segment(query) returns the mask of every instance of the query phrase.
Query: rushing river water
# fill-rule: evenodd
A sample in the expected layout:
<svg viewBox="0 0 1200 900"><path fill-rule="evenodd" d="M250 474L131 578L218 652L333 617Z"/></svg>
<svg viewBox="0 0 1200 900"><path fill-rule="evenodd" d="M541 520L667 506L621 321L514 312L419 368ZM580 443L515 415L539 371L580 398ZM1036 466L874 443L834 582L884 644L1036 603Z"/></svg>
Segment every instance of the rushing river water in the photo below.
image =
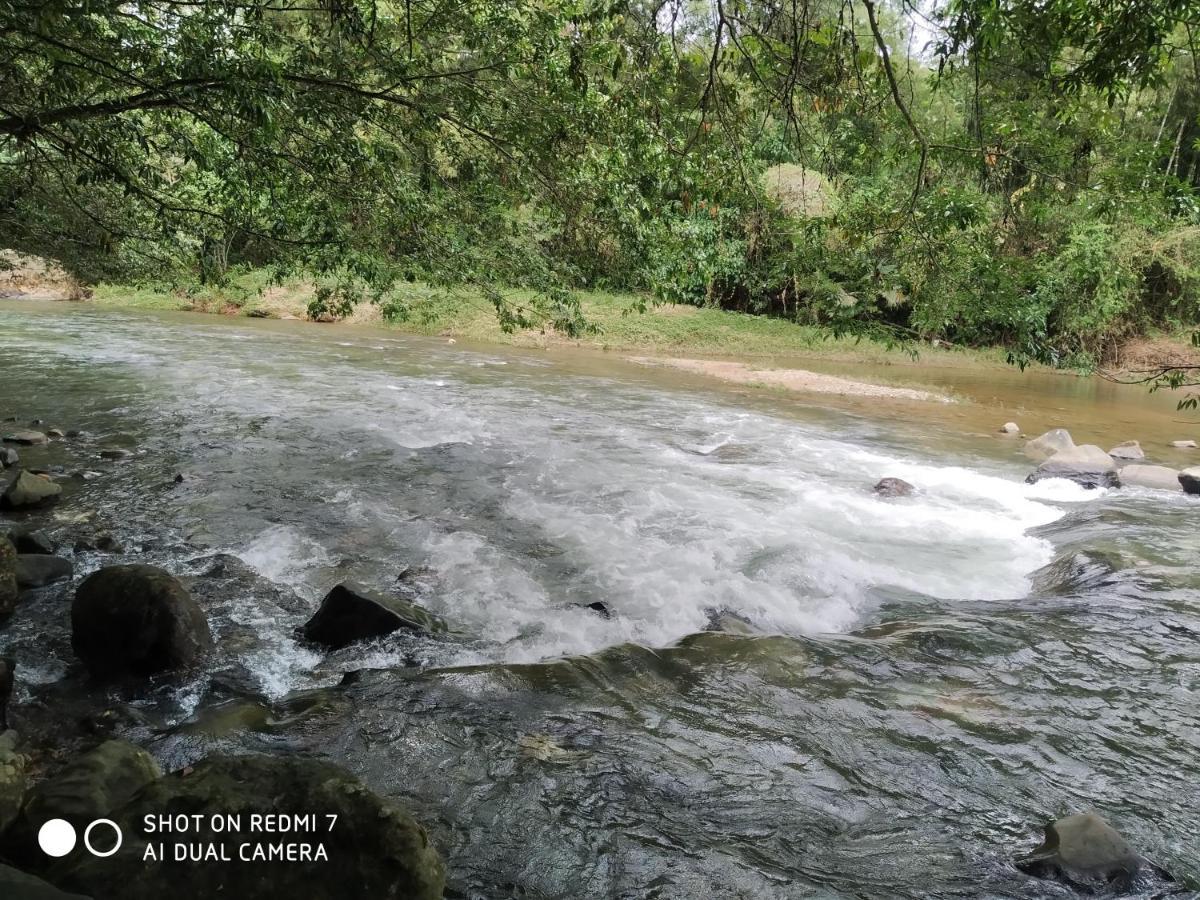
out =
<svg viewBox="0 0 1200 900"><path fill-rule="evenodd" d="M613 361L474 350L384 332L0 304L0 414L84 431L83 437L25 453L28 461L98 474L70 480L49 524L60 538L103 526L138 556L189 578L209 615L220 650L205 676L132 697L126 733L175 767L217 749L308 753L333 758L415 811L447 859L453 896L546 898L1067 897L1067 889L1022 875L1010 859L1038 842L1040 824L1073 811L1096 809L1185 885L1200 886L1200 506L1182 495L1084 490L1065 482L1022 483L1030 467L1005 440L972 433L962 420L1004 422L1006 403L871 409L722 389ZM438 640L401 634L327 655L296 643L294 633L329 586L348 578L409 595L450 622L456 633ZM25 678L14 704L53 703L65 685L84 685L70 654L66 588L40 590L0 636ZM1146 422L1156 438L1182 428L1171 404L1125 392L1119 413L1032 396L1026 426ZM869 488L885 474L915 483L916 497L883 502ZM987 378L932 372L922 377L952 387ZM98 448L134 448L129 460L99 461ZM111 559L78 553L77 577Z"/></svg>

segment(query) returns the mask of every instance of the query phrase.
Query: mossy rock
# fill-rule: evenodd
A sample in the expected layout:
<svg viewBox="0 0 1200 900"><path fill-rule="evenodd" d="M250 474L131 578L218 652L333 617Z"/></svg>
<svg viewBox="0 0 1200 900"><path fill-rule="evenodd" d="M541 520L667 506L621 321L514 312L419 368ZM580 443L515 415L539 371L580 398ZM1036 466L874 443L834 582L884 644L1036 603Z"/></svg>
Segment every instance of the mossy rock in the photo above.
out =
<svg viewBox="0 0 1200 900"><path fill-rule="evenodd" d="M239 900L274 900L279 897L302 897L306 900L340 900L347 897L369 897L375 900L439 900L444 889L444 865L422 828L407 812L379 797L343 769L319 760L254 756L233 757L215 756L154 782L109 815L122 829L125 839L118 853L103 859L76 852L60 861L48 874L55 884L90 894L97 900L160 900L164 897L235 897ZM175 815L240 816L240 827L231 831L178 834L146 834L143 830L144 816ZM324 848L325 861L281 860L242 862L243 845L301 843ZM267 832L251 830L251 814L314 816L315 831ZM176 842L210 844L229 860L174 861ZM143 860L148 844L165 844L164 861ZM330 828L330 815L338 816Z"/></svg>
<svg viewBox="0 0 1200 900"><path fill-rule="evenodd" d="M16 608L19 592L16 573L17 561L17 553L14 546L7 537L0 537L0 622L10 617Z"/></svg>
<svg viewBox="0 0 1200 900"><path fill-rule="evenodd" d="M27 769L28 760L26 756L16 752L17 736L16 732L10 730L0 734L0 835L4 834L17 818L23 803L28 782ZM7 896L0 890L0 896Z"/></svg>

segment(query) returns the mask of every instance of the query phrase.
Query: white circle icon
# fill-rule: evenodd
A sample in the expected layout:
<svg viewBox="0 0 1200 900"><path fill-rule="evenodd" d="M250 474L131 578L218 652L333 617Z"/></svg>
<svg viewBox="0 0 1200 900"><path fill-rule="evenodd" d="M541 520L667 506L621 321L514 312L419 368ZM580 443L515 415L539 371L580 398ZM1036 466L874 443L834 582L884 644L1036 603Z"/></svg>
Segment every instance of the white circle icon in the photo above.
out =
<svg viewBox="0 0 1200 900"><path fill-rule="evenodd" d="M87 850L95 856L102 858L109 857L118 851L122 843L123 835L119 826L111 820L102 818L94 821L87 826L84 833L84 843ZM115 833L115 843L111 848L105 851L98 850L93 847L90 839L92 831L99 825L109 825ZM74 837L72 833L72 844Z"/></svg>
<svg viewBox="0 0 1200 900"><path fill-rule="evenodd" d="M62 857L71 852L75 845L77 840L75 829L68 821L58 818L47 820L40 828L38 834L38 843L43 852L52 857Z"/></svg>

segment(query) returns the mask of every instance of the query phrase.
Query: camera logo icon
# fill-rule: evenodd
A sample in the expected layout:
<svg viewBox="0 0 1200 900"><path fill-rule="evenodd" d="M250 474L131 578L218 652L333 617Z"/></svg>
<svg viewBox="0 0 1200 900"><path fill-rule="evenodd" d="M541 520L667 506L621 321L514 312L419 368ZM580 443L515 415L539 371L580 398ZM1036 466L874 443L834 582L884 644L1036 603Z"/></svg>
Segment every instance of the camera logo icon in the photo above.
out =
<svg viewBox="0 0 1200 900"><path fill-rule="evenodd" d="M101 818L89 823L83 833L83 843L88 852L97 857L102 858L111 856L119 850L123 841L123 834L119 826L110 819ZM43 852L51 857L60 858L66 856L75 848L78 838L75 827L64 819L56 818L46 821L40 828L38 834L38 843ZM115 836L115 840L109 849L98 849L93 843L93 833L98 827L111 829Z"/></svg>

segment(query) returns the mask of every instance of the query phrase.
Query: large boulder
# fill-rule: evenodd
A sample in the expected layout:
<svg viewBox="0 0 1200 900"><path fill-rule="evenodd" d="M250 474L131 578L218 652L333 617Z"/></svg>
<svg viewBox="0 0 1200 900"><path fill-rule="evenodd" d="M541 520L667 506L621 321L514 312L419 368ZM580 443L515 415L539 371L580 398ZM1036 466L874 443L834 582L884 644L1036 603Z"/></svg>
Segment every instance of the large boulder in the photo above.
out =
<svg viewBox="0 0 1200 900"><path fill-rule="evenodd" d="M447 630L444 622L424 609L398 598L385 595L348 582L336 586L326 595L317 611L303 627L302 632L306 640L334 649L346 646L356 641L382 636L402 628L430 632L442 632Z"/></svg>
<svg viewBox="0 0 1200 900"><path fill-rule="evenodd" d="M355 778L333 764L304 758L255 756L213 757L154 782L107 815L120 826L126 838L117 853L104 859L76 852L51 868L50 879L65 888L85 891L97 900L160 900L164 897L228 897L240 900L274 900L279 897L302 897L306 900L339 900L349 896L397 900L440 900L444 891L444 865L423 829L407 812L374 794ZM145 833L144 817L179 814L200 815L205 823L215 814L237 826L221 833L205 828L198 834ZM277 815L301 826L290 831L252 826L252 816ZM199 843L215 848L208 860L176 861L177 848L184 853ZM150 865L142 861L148 844L163 844L165 860Z"/></svg>
<svg viewBox="0 0 1200 900"><path fill-rule="evenodd" d="M11 432L5 433L2 438L3 442L8 443L22 445L38 445L48 443L48 438L44 433L32 430L17 430Z"/></svg>
<svg viewBox="0 0 1200 900"><path fill-rule="evenodd" d="M68 821L80 835L89 823L105 816L147 785L161 777L162 773L153 757L143 749L123 740L109 740L74 758L56 775L35 785L27 795L19 818L4 842L6 854L19 863L35 868L45 861L38 848L37 833L42 824L52 818Z"/></svg>
<svg viewBox="0 0 1200 900"><path fill-rule="evenodd" d="M0 835L4 834L17 818L22 807L28 780L27 770L28 760L26 756L17 752L17 732L10 730L0 731ZM0 891L0 897L7 896Z"/></svg>
<svg viewBox="0 0 1200 900"><path fill-rule="evenodd" d="M13 528L8 532L8 537L19 554L53 554L57 548L55 543L44 531L24 528Z"/></svg>
<svg viewBox="0 0 1200 900"><path fill-rule="evenodd" d="M1200 494L1200 467L1190 467L1179 472L1177 477L1179 484L1184 491L1189 494Z"/></svg>
<svg viewBox="0 0 1200 900"><path fill-rule="evenodd" d="M893 477L884 477L873 487L873 492L877 495L890 498L908 496L914 492L915 488L909 483L901 479Z"/></svg>
<svg viewBox="0 0 1200 900"><path fill-rule="evenodd" d="M1129 440L1117 445L1109 450L1109 455L1115 459L1130 460L1141 460L1145 458L1145 454L1137 440Z"/></svg>
<svg viewBox="0 0 1200 900"><path fill-rule="evenodd" d="M20 470L8 484L0 496L0 508L17 508L41 506L57 498L62 492L61 486L44 476L33 474L25 470Z"/></svg>
<svg viewBox="0 0 1200 900"><path fill-rule="evenodd" d="M17 580L17 563L18 555L14 547L7 537L0 536L0 622L10 617L16 608L19 592Z"/></svg>
<svg viewBox="0 0 1200 900"><path fill-rule="evenodd" d="M24 588L34 588L43 586L59 580L72 578L74 565L69 560L55 556L40 554L19 554L17 558L16 574L18 585Z"/></svg>
<svg viewBox="0 0 1200 900"><path fill-rule="evenodd" d="M1110 456L1097 445L1080 445L1059 451L1039 465L1038 469L1027 478L1027 482L1031 483L1050 478L1062 478L1071 480L1087 488L1114 487L1119 484L1116 466Z"/></svg>
<svg viewBox="0 0 1200 900"><path fill-rule="evenodd" d="M1062 428L1055 428L1027 442L1022 449L1025 454L1036 461L1046 460L1058 452L1075 447L1074 441L1068 431Z"/></svg>
<svg viewBox="0 0 1200 900"><path fill-rule="evenodd" d="M1121 486L1132 486L1176 492L1182 491L1178 472L1171 468L1163 466L1142 464L1130 464L1121 468L1118 476Z"/></svg>
<svg viewBox="0 0 1200 900"><path fill-rule="evenodd" d="M1093 812L1064 817L1046 826L1044 842L1031 853L1017 861L1018 868L1036 877L1054 879L1085 888L1107 887L1114 880L1133 877L1142 865L1142 860L1124 838L1101 817Z"/></svg>
<svg viewBox="0 0 1200 900"><path fill-rule="evenodd" d="M102 676L124 674L145 675L194 665L214 645L205 615L186 590L172 575L157 567L135 564L106 567L92 574L78 586L71 610L72 648L94 674Z"/></svg>

